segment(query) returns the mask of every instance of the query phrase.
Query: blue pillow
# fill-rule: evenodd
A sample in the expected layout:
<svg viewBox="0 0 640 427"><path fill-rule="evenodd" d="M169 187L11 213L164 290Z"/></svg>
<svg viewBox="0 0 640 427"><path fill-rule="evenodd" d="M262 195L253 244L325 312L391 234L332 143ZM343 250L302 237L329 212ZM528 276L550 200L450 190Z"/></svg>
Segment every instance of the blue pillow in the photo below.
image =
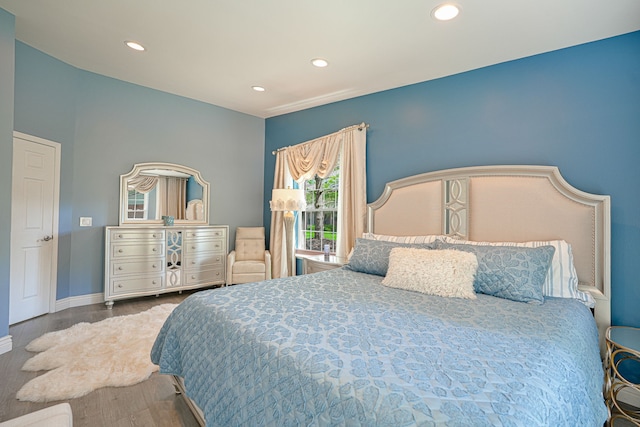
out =
<svg viewBox="0 0 640 427"><path fill-rule="evenodd" d="M437 249L455 249L475 254L478 260L478 268L474 282L474 289L477 293L481 293L520 302L539 304L544 303L543 287L549 267L555 251L554 246L542 246L534 248L522 247L457 244L437 241L436 245Z"/></svg>
<svg viewBox="0 0 640 427"><path fill-rule="evenodd" d="M386 276L389 262L389 256L392 249L398 247L410 247L424 249L434 249L436 242L419 244L401 243L367 239L357 238L353 253L346 267L351 270L364 273L382 276Z"/></svg>

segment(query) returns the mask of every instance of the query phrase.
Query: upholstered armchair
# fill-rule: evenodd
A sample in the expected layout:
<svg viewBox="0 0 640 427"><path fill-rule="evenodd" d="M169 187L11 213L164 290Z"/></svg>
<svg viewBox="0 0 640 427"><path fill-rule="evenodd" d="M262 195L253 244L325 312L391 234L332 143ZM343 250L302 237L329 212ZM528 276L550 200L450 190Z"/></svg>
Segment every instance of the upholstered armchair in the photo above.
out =
<svg viewBox="0 0 640 427"><path fill-rule="evenodd" d="M269 251L265 249L265 231L264 227L237 227L236 231L235 246L235 250L230 252L228 256L227 281L227 285L261 281L271 279L271 257Z"/></svg>

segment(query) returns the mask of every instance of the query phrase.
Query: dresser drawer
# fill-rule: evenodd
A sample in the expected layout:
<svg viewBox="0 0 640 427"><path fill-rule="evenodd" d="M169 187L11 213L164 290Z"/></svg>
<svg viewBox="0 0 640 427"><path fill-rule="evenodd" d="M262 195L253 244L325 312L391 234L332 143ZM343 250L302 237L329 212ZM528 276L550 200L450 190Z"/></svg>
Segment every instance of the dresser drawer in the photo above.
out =
<svg viewBox="0 0 640 427"><path fill-rule="evenodd" d="M114 295L145 291L161 290L164 286L164 278L160 275L154 275L152 276L133 278L113 279L111 282L111 294Z"/></svg>
<svg viewBox="0 0 640 427"><path fill-rule="evenodd" d="M162 272L164 267L162 258L155 258L151 259L138 261L113 261L111 265L111 275L116 276L131 274L158 273Z"/></svg>
<svg viewBox="0 0 640 427"><path fill-rule="evenodd" d="M225 250L225 244L224 240L220 239L215 239L211 240L207 240L191 241L186 242L185 253L188 254L194 254L202 252L212 252L223 253Z"/></svg>
<svg viewBox="0 0 640 427"><path fill-rule="evenodd" d="M185 257L185 262L184 267L188 270L200 269L223 268L226 261L224 254L216 253L199 253L197 254L193 254Z"/></svg>
<svg viewBox="0 0 640 427"><path fill-rule="evenodd" d="M224 270L222 269L216 269L212 270L203 270L190 272L186 272L186 285L194 285L202 283L224 283L225 279Z"/></svg>
<svg viewBox="0 0 640 427"><path fill-rule="evenodd" d="M111 230L110 238L112 242L121 241L132 241L136 240L155 241L164 241L165 235L164 230L143 230L139 229L131 230L124 230L120 229L118 230Z"/></svg>
<svg viewBox="0 0 640 427"><path fill-rule="evenodd" d="M185 231L187 240L209 239L216 238L226 238L226 229L189 229Z"/></svg>
<svg viewBox="0 0 640 427"><path fill-rule="evenodd" d="M115 259L120 258L131 257L162 256L164 252L164 243L150 243L148 244L113 244L111 256Z"/></svg>

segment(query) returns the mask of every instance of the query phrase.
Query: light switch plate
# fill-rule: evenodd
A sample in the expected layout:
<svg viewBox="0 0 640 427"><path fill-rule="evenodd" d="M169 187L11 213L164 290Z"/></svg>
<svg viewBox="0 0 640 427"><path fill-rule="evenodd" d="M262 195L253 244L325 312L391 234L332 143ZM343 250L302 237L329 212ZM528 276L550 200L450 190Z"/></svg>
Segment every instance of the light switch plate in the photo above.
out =
<svg viewBox="0 0 640 427"><path fill-rule="evenodd" d="M92 217L80 217L80 226L83 227L88 227L92 226Z"/></svg>

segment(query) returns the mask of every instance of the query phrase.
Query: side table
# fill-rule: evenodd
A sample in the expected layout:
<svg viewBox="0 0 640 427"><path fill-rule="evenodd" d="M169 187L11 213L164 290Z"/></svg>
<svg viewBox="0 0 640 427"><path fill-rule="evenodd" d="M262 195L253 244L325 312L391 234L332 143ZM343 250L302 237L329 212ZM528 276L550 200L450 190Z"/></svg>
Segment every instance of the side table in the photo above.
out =
<svg viewBox="0 0 640 427"><path fill-rule="evenodd" d="M621 367L640 369L640 328L616 326L607 328L606 337L606 354L604 364L605 375L604 396L610 415L609 425L613 426L616 419L625 419L640 427L640 410L631 408L627 405L621 405L619 401L619 393L625 389L640 395L640 384L633 382L625 376L627 372L621 372Z"/></svg>
<svg viewBox="0 0 640 427"><path fill-rule="evenodd" d="M341 267L347 263L347 259L338 257L334 255L326 256L323 254L318 255L299 255L297 256L303 260L303 274L309 274Z"/></svg>

